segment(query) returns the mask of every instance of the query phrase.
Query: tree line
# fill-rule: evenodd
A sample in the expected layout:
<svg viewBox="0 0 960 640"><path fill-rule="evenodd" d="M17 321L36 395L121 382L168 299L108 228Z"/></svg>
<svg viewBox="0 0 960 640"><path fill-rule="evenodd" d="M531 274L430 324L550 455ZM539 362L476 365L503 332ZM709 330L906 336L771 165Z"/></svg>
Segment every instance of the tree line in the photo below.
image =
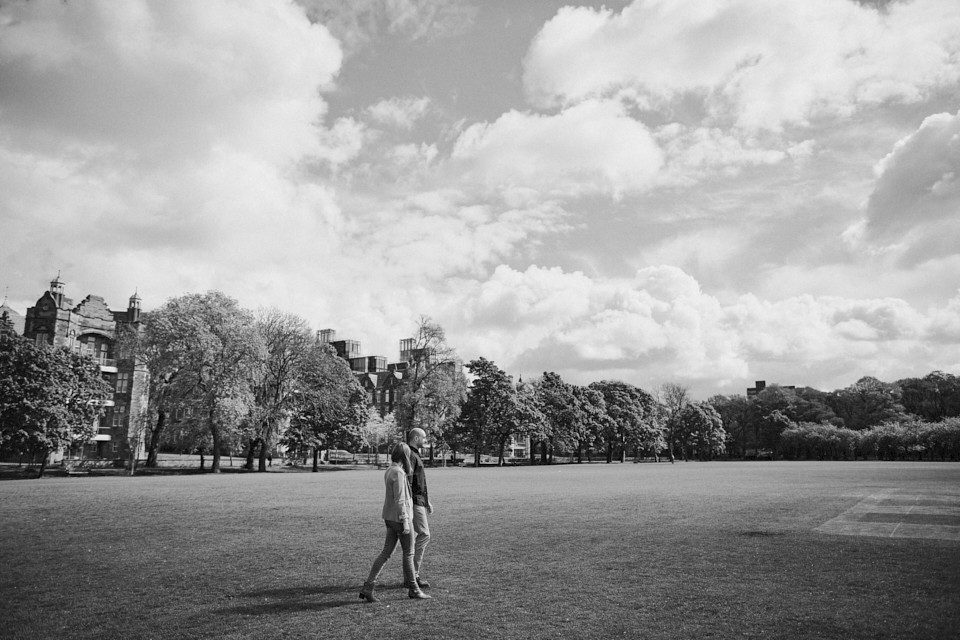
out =
<svg viewBox="0 0 960 640"><path fill-rule="evenodd" d="M687 387L669 382L649 391L619 380L603 380L584 385L571 384L552 371L531 381L516 380L483 356L463 364L447 341L442 327L425 317L418 321L393 413L381 415L372 405L349 365L330 345L320 343L304 318L274 309L248 310L220 291L180 296L143 315L140 327L123 329L117 337L120 358L134 359L149 371L149 411L129 417L128 442L131 452L147 449L146 466L155 466L161 449L196 452L211 456L211 471L218 472L224 451L244 455L246 468L264 471L274 451L283 451L289 460L317 465L321 449L345 449L370 455L384 450L415 426L425 430L433 443L427 455L470 455L478 466L483 456L495 456L499 464L517 461L506 448L514 441L529 441L528 464L551 464L556 456L575 461L677 460L763 457L840 459L918 457L960 459L960 379L943 371L887 383L868 377L835 392L770 386L753 396L715 396L705 401L693 401ZM0 337L0 449L47 453L94 438L93 420L112 393L92 359L68 350L40 347L4 327ZM138 464L134 457L128 462L132 474Z"/></svg>

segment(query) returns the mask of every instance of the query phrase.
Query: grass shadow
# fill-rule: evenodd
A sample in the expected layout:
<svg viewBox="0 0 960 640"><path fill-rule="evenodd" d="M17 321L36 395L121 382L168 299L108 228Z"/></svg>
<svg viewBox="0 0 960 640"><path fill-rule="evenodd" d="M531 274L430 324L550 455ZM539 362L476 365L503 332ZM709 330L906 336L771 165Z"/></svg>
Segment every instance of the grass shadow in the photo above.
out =
<svg viewBox="0 0 960 640"><path fill-rule="evenodd" d="M364 603L358 597L359 586L355 584L348 585L332 585L312 587L292 587L276 589L264 589L251 591L237 595L235 599L242 600L231 606L220 608L215 612L225 615L265 615L298 612L320 611Z"/></svg>

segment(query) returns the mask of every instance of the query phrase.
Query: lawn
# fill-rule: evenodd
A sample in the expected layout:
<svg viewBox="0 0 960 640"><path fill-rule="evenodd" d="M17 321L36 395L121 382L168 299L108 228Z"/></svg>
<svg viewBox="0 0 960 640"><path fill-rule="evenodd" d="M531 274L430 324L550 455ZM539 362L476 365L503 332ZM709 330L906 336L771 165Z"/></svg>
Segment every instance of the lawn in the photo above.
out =
<svg viewBox="0 0 960 640"><path fill-rule="evenodd" d="M815 530L872 495L892 491L960 499L960 464L875 462L724 462L493 468L452 468L427 470L435 510L424 575L433 584L431 601L410 601L401 585L399 550L384 570L380 604L361 603L356 593L382 543L382 471L69 478L0 481L0 638L486 638L505 639L562 638L957 638L960 625L960 540L830 535ZM960 522L960 508L949 506L940 524Z"/></svg>

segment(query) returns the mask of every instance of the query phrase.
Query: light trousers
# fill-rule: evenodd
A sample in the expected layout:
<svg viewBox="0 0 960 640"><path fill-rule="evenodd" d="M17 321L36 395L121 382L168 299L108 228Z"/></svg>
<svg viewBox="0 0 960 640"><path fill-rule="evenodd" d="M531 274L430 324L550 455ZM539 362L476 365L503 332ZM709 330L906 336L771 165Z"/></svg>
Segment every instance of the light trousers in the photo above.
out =
<svg viewBox="0 0 960 640"><path fill-rule="evenodd" d="M415 533L415 547L413 563L415 574L418 578L419 576L425 550L430 541L430 533L426 507L415 505L413 509L413 529Z"/></svg>

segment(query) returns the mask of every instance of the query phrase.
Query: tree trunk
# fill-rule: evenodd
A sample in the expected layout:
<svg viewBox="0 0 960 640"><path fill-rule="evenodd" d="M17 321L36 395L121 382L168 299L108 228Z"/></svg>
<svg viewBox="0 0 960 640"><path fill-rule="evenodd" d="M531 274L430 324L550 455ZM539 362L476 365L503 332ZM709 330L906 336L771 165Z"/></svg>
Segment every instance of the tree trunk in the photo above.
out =
<svg viewBox="0 0 960 640"><path fill-rule="evenodd" d="M268 443L266 438L262 438L261 442L259 454L258 469L259 472L266 472L266 461L268 449Z"/></svg>
<svg viewBox="0 0 960 640"><path fill-rule="evenodd" d="M501 439L499 443L498 460L498 466L504 466L504 456L505 440Z"/></svg>
<svg viewBox="0 0 960 640"><path fill-rule="evenodd" d="M582 444L578 444L577 451L577 462L578 464L582 463L582 452L583 448Z"/></svg>
<svg viewBox="0 0 960 640"><path fill-rule="evenodd" d="M259 438L250 438L246 456L246 460L243 468L247 470L253 470L253 463L255 455L256 447L257 443L259 442Z"/></svg>
<svg viewBox="0 0 960 640"><path fill-rule="evenodd" d="M480 449L477 445L474 450L474 466L478 468L479 468L480 464L480 460L481 452L480 454Z"/></svg>
<svg viewBox="0 0 960 640"><path fill-rule="evenodd" d="M546 440L541 440L541 458L540 463L544 465L548 463L547 456L547 447L548 445Z"/></svg>
<svg viewBox="0 0 960 640"><path fill-rule="evenodd" d="M612 463L613 451L613 447L612 443L608 442L606 449L606 463L608 464Z"/></svg>
<svg viewBox="0 0 960 640"><path fill-rule="evenodd" d="M215 422L213 409L211 406L209 417L212 440L213 448L212 456L211 473L220 473L220 459L221 437L220 431Z"/></svg>
<svg viewBox="0 0 960 640"><path fill-rule="evenodd" d="M158 458L158 452L160 437L165 424L165 420L166 412L161 409L158 413L158 417L156 425L151 434L147 455L146 466L150 468L157 468Z"/></svg>
<svg viewBox="0 0 960 640"><path fill-rule="evenodd" d="M47 461L49 456L49 450L44 448L42 452L43 454L41 460L40 467L38 472L37 479L41 479L43 476L47 465Z"/></svg>
<svg viewBox="0 0 960 640"><path fill-rule="evenodd" d="M320 451L318 447L313 447L313 451L312 472L319 472L319 461Z"/></svg>

